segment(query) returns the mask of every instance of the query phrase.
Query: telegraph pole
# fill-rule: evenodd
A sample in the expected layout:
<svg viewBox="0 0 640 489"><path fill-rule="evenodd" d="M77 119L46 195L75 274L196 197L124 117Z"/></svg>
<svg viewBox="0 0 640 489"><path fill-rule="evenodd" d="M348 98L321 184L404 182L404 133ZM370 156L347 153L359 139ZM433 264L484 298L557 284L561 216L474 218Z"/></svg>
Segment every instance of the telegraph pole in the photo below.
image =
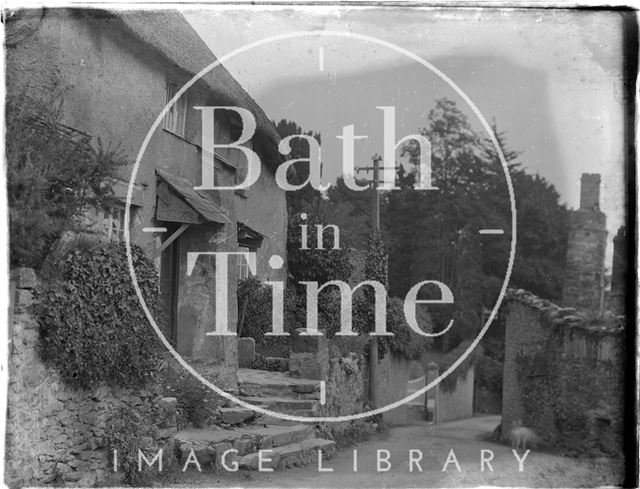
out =
<svg viewBox="0 0 640 489"><path fill-rule="evenodd" d="M378 340L377 336L371 336L369 344L369 401L372 409L377 409L379 405L378 393L377 388L379 375L378 374ZM380 169L380 163L382 159L377 153L372 157L373 167L361 167L355 171L368 171L372 170L373 175L372 186L373 203L372 208L372 227L374 231L380 231L380 198L378 190L380 177L379 175Z"/></svg>

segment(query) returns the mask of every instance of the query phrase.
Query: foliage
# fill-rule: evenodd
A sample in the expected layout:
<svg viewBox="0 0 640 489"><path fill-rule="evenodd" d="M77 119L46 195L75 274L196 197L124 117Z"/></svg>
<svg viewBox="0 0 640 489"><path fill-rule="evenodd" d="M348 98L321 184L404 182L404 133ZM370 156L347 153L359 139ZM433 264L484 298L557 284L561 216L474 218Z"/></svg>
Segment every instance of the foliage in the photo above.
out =
<svg viewBox="0 0 640 489"><path fill-rule="evenodd" d="M386 252L384 241L380 231L375 230L371 232L368 242L365 265L365 277L369 280L374 280L383 284L386 288L388 284L388 256Z"/></svg>
<svg viewBox="0 0 640 489"><path fill-rule="evenodd" d="M295 191L289 191L286 193L287 203L287 209L290 216L302 212L307 212L313 214L318 214L319 207L321 199L320 192L310 185L306 185L302 188ZM303 135L312 137L317 140L318 144L321 145L321 138L320 134L310 131L306 132L294 122L283 119L276 124L276 129L281 138L296 135ZM291 150L287 157L288 160L293 160L309 158L309 143L301 138L294 138L289 141ZM297 163L295 167L291 168L287 176L288 181L294 185L299 185L309 178L309 165L304 163Z"/></svg>
<svg viewBox="0 0 640 489"><path fill-rule="evenodd" d="M84 245L71 250L62 262L62 279L38 291L39 300L36 311L40 327L41 355L45 361L56 368L66 382L73 386L88 388L100 382L122 386L143 384L152 377L159 351L159 340L150 325L134 290L128 268L126 250L123 243L97 243L91 246ZM153 264L139 247L132 246L132 256L138 284L149 309L160 325L164 324L159 298L158 277Z"/></svg>
<svg viewBox="0 0 640 489"><path fill-rule="evenodd" d="M492 142L474 131L464 113L450 100L440 99L429 113L427 125L419 132L431 141L433 183L437 191L415 190L420 148L414 140L403 148L405 165L399 166L396 180L397 190L381 193L381 223L388 260L389 296L403 298L411 287L422 280L440 280L453 291L455 304L431 306L430 312L434 322L434 331L442 331L453 317L455 325L448 333L437 339L438 346L445 352L463 340L474 338L482 325L486 310L495 304L507 267L510 248L511 210L509 195L503 168ZM529 290L542 297L557 300L560 296L568 230L567 211L554 187L538 175L531 175L521 168L521 154L508 148L504 135L494 124L493 131L504 154L516 197L518 237L511 285ZM321 211L340 224L344 241L364 249L370 227L370 196L365 192L351 191L340 178L329 190ZM479 235L478 229L504 229L504 238ZM419 299L431 298L429 288L422 288Z"/></svg>
<svg viewBox="0 0 640 489"><path fill-rule="evenodd" d="M149 467L143 462L143 470L138 472L138 450L142 450L145 454L157 453L152 444L157 434L157 430L154 424L145 419L131 405L122 405L107 422L106 436L109 441L111 454L117 449L117 472L123 474L125 484L140 487L150 486L151 472L157 470L157 466ZM109 462L113 470L113 456L109 456Z"/></svg>
<svg viewBox="0 0 640 489"><path fill-rule="evenodd" d="M289 215L289 224L287 240L287 249L288 271L295 284L304 281L315 281L321 284L331 280L348 280L352 271L352 266L349 260L348 250L343 248L339 249L333 249L334 243L333 233L329 227L323 234L323 249L316 249L317 231L316 225L324 224L320 218L314 215L308 214L306 220L302 220L301 215ZM303 249L302 236L300 226L306 224L308 232L307 249Z"/></svg>
<svg viewBox="0 0 640 489"><path fill-rule="evenodd" d="M478 360L483 356L483 348L478 344L470 353L449 375L442 380L440 386L444 392L450 392L454 390L459 378L465 378L470 367L477 364ZM455 348L450 351L438 360L439 374L441 375L452 366L471 345L472 341L463 341Z"/></svg>
<svg viewBox="0 0 640 489"><path fill-rule="evenodd" d="M197 428L201 428L205 426L208 419L215 415L215 411L222 403L223 399L191 374L179 365L175 365L173 361L169 361L161 369L158 375L158 381L163 389L164 395L177 398L178 404L178 424L179 428L186 427L190 424ZM209 380L215 383L214 379L209 378Z"/></svg>
<svg viewBox="0 0 640 489"><path fill-rule="evenodd" d="M406 321L403 308L403 301L398 298L392 298L388 300L387 309L387 331L393 333L393 336L381 337L379 344L380 347L387 347L390 351L404 356L409 359L418 359L427 350L432 346L432 338L420 336L411 329ZM431 322L431 318L417 314L417 320L419 324L426 332L430 332ZM417 311L421 311L418 307Z"/></svg>
<svg viewBox="0 0 640 489"><path fill-rule="evenodd" d="M61 124L61 101L55 99L40 102L24 98L7 100L6 118L7 191L9 207L10 241L10 260L12 266L26 266L39 269L51 246L67 230L80 229L79 219L89 208L98 208L111 203L113 183L119 168L126 163L118 148L104 148L99 139L95 148L91 144L91 137Z"/></svg>
<svg viewBox="0 0 640 489"><path fill-rule="evenodd" d="M491 392L497 394L501 399L504 364L501 362L487 355L483 355L478 358L475 373L478 386L487 388Z"/></svg>
<svg viewBox="0 0 640 489"><path fill-rule="evenodd" d="M244 306L244 316L240 337L250 337L256 339L256 347L259 352L268 356L288 357L290 353L289 343L287 337L270 337L264 335L272 330L272 287L263 284L257 277L250 277L239 282L237 289L238 310L242 311ZM296 327L303 327L306 323L306 309L304 298L297 293L295 288L290 286L285 289L284 306L284 332L289 332Z"/></svg>

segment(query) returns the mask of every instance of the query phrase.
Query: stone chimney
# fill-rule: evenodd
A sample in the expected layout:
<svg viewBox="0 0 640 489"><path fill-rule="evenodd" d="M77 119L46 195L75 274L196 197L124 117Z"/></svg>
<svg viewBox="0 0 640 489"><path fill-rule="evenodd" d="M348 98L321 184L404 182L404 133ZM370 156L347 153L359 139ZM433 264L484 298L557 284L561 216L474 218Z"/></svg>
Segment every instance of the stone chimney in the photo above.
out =
<svg viewBox="0 0 640 489"><path fill-rule="evenodd" d="M599 210L600 174L583 174L581 180L581 188L580 209L570 212L569 220L570 224L564 280L563 295L563 305L567 307L574 307L588 312L597 317L602 313L604 305L604 266L607 234L606 227L606 215Z"/></svg>
<svg viewBox="0 0 640 489"><path fill-rule="evenodd" d="M600 202L600 188L601 178L600 174L591 174L583 173L581 179L580 209L585 210L599 210Z"/></svg>

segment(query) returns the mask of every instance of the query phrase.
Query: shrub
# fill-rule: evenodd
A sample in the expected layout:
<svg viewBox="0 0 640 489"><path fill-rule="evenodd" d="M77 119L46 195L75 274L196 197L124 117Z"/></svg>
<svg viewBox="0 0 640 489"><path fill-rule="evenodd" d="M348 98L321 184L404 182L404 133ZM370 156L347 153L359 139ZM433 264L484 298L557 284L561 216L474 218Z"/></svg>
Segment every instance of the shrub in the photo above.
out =
<svg viewBox="0 0 640 489"><path fill-rule="evenodd" d="M288 337L269 337L264 335L272 329L272 288L265 285L258 279L253 276L238 283L237 293L239 317L243 319L238 336L255 338L257 350L265 356L273 356L288 357L290 353L290 343ZM304 327L306 323L306 315L304 298L299 295L293 287L286 287L284 301L284 329L288 332L297 327Z"/></svg>
<svg viewBox="0 0 640 489"><path fill-rule="evenodd" d="M317 230L316 225L324 223L316 216L310 213L305 221L298 214L289 217L287 249L287 262L288 272L296 284L302 281L315 281L321 284L331 280L348 280L352 272L352 268L347 248L333 249L334 242L332 229L327 229L323 234L323 249L317 249ZM309 249L302 249L300 225L306 225L308 230L308 238L307 242Z"/></svg>
<svg viewBox="0 0 640 489"><path fill-rule="evenodd" d="M484 353L483 347L478 344L461 363L460 365L441 381L440 386L444 392L450 392L454 390L459 378L466 378L467 373L471 365L476 365ZM472 340L465 340L437 361L440 375L444 372L455 362L456 362L471 344Z"/></svg>
<svg viewBox="0 0 640 489"><path fill-rule="evenodd" d="M501 399L502 393L503 374L504 364L501 362L485 354L478 358L478 362L476 366L476 375L478 386L486 388Z"/></svg>
<svg viewBox="0 0 640 489"><path fill-rule="evenodd" d="M61 101L52 96L52 100L41 102L18 97L7 101L6 116L7 193L9 208L10 245L10 260L12 266L26 266L39 269L52 244L67 230L79 228L78 218L84 214L86 210L110 203L113 194L112 183L117 176L119 168L126 163L119 148L104 148L99 140L94 148L90 136L61 124Z"/></svg>
<svg viewBox="0 0 640 489"><path fill-rule="evenodd" d="M61 280L37 291L39 300L36 311L40 327L41 353L43 360L57 369L64 380L72 386L88 388L100 382L123 386L135 386L143 384L152 377L160 345L159 340L150 325L134 290L129 272L124 244L112 242L78 247L71 250L63 260ZM160 325L164 324L159 301L158 279L154 266L139 247L133 246L132 253L138 284L148 307Z"/></svg>
<svg viewBox="0 0 640 489"><path fill-rule="evenodd" d="M148 456L157 452L152 445L157 433L155 426L142 416L129 405L124 405L119 408L107 422L106 435L109 441L110 451L117 450L117 472L124 474L124 482L129 485L142 487L150 485L152 471L157 471L157 464L152 468L143 463L143 470L138 472L138 449L142 450ZM109 456L109 464L113 470L113 456Z"/></svg>
<svg viewBox="0 0 640 489"><path fill-rule="evenodd" d="M397 298L387 298L386 325L387 332L393 333L393 336L384 336L378 337L378 346L379 358L383 358L388 350L412 360L420 358L421 354L432 346L433 340L428 337L421 336L414 332L407 323L404 315L403 302ZM354 328L362 333L372 331L375 320L374 313L374 306L366 299L354 300ZM431 329L431 321L427 313L418 308L417 317L418 324L428 333Z"/></svg>
<svg viewBox="0 0 640 489"><path fill-rule="evenodd" d="M205 426L208 420L216 415L217 408L223 404L224 399L218 395L187 371L171 359L168 363L161 368L158 377L158 381L162 387L164 395L177 398L178 404L178 422L179 428L184 428L190 424L197 428L201 428ZM212 379L207 374L208 379L216 384L216 379Z"/></svg>

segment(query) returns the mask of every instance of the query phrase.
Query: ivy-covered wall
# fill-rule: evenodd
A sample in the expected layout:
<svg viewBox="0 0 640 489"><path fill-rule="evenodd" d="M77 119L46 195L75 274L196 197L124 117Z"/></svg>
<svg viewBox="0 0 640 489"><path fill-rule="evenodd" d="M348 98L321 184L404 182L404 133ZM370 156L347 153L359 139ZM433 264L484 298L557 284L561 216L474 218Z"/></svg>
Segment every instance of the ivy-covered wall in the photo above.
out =
<svg viewBox="0 0 640 489"><path fill-rule="evenodd" d="M573 308L563 308L523 291L511 291L506 303L507 317L503 387L502 439L506 439L515 420L533 429L549 444L568 454L616 454L622 450L624 375L623 364L624 354L623 318L613 317L593 319Z"/></svg>
<svg viewBox="0 0 640 489"><path fill-rule="evenodd" d="M168 467L173 459L172 436L176 429L177 399L163 396L158 386L148 385L141 388L130 388L100 384L87 389L69 387L58 372L44 363L40 357L38 323L29 310L34 301L33 294L37 279L33 270L22 268L13 271L11 277L9 384L8 395L5 480L10 487L54 485L88 487L127 482L126 477L131 463L137 464L136 453L128 458L121 449L118 470L113 472L111 448L121 444L113 436L130 436L151 460L159 449L164 449L164 467ZM121 428L111 426L115 419ZM130 424L124 431L123 425Z"/></svg>

